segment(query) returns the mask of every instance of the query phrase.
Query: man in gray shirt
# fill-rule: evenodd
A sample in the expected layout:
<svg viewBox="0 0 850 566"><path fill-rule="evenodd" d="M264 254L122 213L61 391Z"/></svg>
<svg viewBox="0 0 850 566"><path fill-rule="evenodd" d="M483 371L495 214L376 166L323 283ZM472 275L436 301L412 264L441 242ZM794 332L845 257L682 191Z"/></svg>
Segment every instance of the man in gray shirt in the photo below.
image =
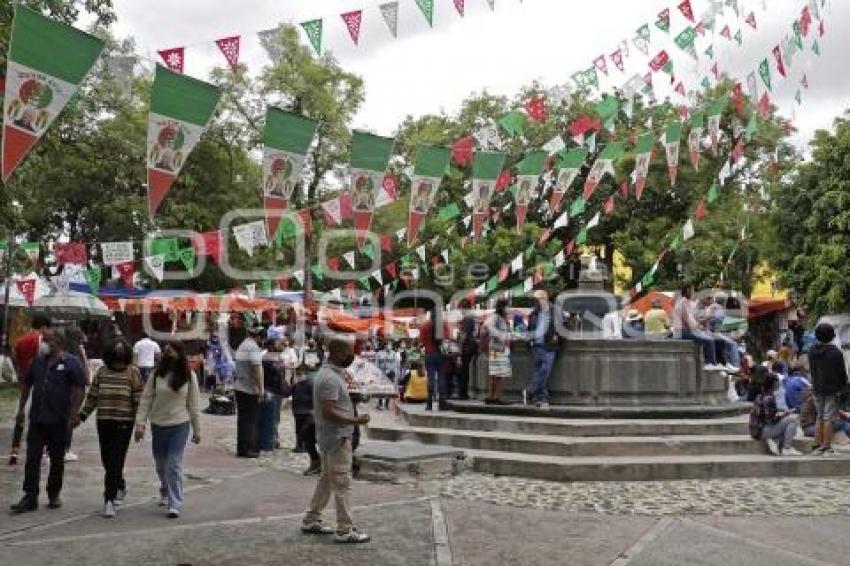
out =
<svg viewBox="0 0 850 566"><path fill-rule="evenodd" d="M349 342L335 337L330 342L328 348L329 355L316 376L314 388L314 415L322 461L322 471L312 501L302 524L302 532L306 534L331 534L335 531L321 522L321 514L333 494L335 499L337 515L337 525L335 541L341 543L360 543L369 541L370 537L354 528L350 510L351 473L352 463L352 438L355 425L366 425L369 421L369 415L357 417L348 390L349 377L346 370L354 360L353 348Z"/></svg>
<svg viewBox="0 0 850 566"><path fill-rule="evenodd" d="M236 366L234 387L237 410L237 457L244 458L257 458L259 454L257 448L257 440L260 410L260 405L264 396L264 385L262 364L263 352L260 346L264 329L258 325L247 329L248 335L237 349L235 357Z"/></svg>

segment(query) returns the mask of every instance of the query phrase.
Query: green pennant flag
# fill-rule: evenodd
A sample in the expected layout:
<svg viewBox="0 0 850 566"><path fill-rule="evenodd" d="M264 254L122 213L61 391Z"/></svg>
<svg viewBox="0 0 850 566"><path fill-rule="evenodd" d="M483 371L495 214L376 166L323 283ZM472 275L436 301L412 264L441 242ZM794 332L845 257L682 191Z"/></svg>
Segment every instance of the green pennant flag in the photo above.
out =
<svg viewBox="0 0 850 566"><path fill-rule="evenodd" d="M793 42L799 50L803 51L803 45L802 34L799 22L799 19L792 24L792 28L793 32L791 37Z"/></svg>
<svg viewBox="0 0 850 566"><path fill-rule="evenodd" d="M694 48L694 42L696 38L696 32L693 27L689 26L676 36L674 41L680 49L690 53Z"/></svg>
<svg viewBox="0 0 850 566"><path fill-rule="evenodd" d="M645 274L641 280L642 290L646 290L654 284L654 274L650 271Z"/></svg>
<svg viewBox="0 0 850 566"><path fill-rule="evenodd" d="M544 150L540 150L536 151L533 151L526 155L524 159L517 164L518 176L537 176L541 174L547 157L547 152Z"/></svg>
<svg viewBox="0 0 850 566"><path fill-rule="evenodd" d="M734 38L740 47L742 45L743 39L742 31L738 30L734 36Z"/></svg>
<svg viewBox="0 0 850 566"><path fill-rule="evenodd" d="M719 199L719 189L716 183L713 183L710 188L709 192L707 196L707 201L710 205L715 202Z"/></svg>
<svg viewBox="0 0 850 566"><path fill-rule="evenodd" d="M712 44L705 50L705 54L711 59L714 59L715 55L715 49L713 44Z"/></svg>
<svg viewBox="0 0 850 566"><path fill-rule="evenodd" d="M703 112L694 112L691 117L690 122L690 127L693 129L700 129L704 128L705 116Z"/></svg>
<svg viewBox="0 0 850 566"><path fill-rule="evenodd" d="M585 162L589 153L588 148L574 148L576 149L564 150L558 154L558 169L576 169L581 167Z"/></svg>
<svg viewBox="0 0 850 566"><path fill-rule="evenodd" d="M649 24L644 24L636 30L636 35L646 41L650 41L651 37L651 29Z"/></svg>
<svg viewBox="0 0 850 566"><path fill-rule="evenodd" d="M812 50L816 55L820 56L820 52L819 43L815 40L812 45Z"/></svg>
<svg viewBox="0 0 850 566"><path fill-rule="evenodd" d="M360 247L365 241L365 232L370 229L375 208L381 197L383 190L383 183L394 144L394 139L382 137L369 133L355 130L352 135L350 165L351 169L350 178L350 189L354 227L358 232L357 243Z"/></svg>
<svg viewBox="0 0 850 566"><path fill-rule="evenodd" d="M323 19L315 19L303 22L300 25L305 31L312 46L317 54L321 54L322 50L323 23Z"/></svg>
<svg viewBox="0 0 850 566"><path fill-rule="evenodd" d="M69 102L103 50L104 44L101 40L69 26L43 16L15 1L5 80L4 103L4 125L2 141L2 181L7 183L14 170L47 130Z"/></svg>
<svg viewBox="0 0 850 566"><path fill-rule="evenodd" d="M270 294L272 290L272 282L269 280L263 280L258 283L258 290L262 293L266 294Z"/></svg>
<svg viewBox="0 0 850 566"><path fill-rule="evenodd" d="M747 141L751 141L753 137L758 131L757 116L757 112L752 112L745 130L745 134Z"/></svg>
<svg viewBox="0 0 850 566"><path fill-rule="evenodd" d="M653 132L649 131L640 135L637 140L635 148L635 153L638 155L651 153L655 142L655 138Z"/></svg>
<svg viewBox="0 0 850 566"><path fill-rule="evenodd" d="M527 119L525 113L518 111L512 111L501 117L498 122L507 133L514 136L520 136L524 134L524 129Z"/></svg>
<svg viewBox="0 0 850 566"><path fill-rule="evenodd" d="M529 245L524 252L524 256L526 260L527 259L533 256L535 252L535 246L533 245Z"/></svg>
<svg viewBox="0 0 850 566"><path fill-rule="evenodd" d="M764 83L769 91L772 90L771 81L771 76L769 60L766 57L759 65L759 73Z"/></svg>
<svg viewBox="0 0 850 566"><path fill-rule="evenodd" d="M577 245L582 245L586 243L587 239L588 232L587 228L582 228L582 229L578 234L575 239L576 246Z"/></svg>
<svg viewBox="0 0 850 566"><path fill-rule="evenodd" d="M586 202L583 197L579 197L578 199L573 202L570 208L570 218L575 217L580 215L584 213L586 209Z"/></svg>
<svg viewBox="0 0 850 566"><path fill-rule="evenodd" d="M441 221L449 221L458 217L462 213L457 203L453 203L441 208L438 213L438 216Z"/></svg>
<svg viewBox="0 0 850 566"><path fill-rule="evenodd" d="M35 265L38 264L39 257L40 253L40 244L37 242L30 242L26 241L21 243L20 247L24 250L31 264Z"/></svg>
<svg viewBox="0 0 850 566"><path fill-rule="evenodd" d="M368 258L373 260L375 252L372 242L368 241L362 246L361 253Z"/></svg>
<svg viewBox="0 0 850 566"><path fill-rule="evenodd" d="M510 292L513 297L521 297L525 295L524 284L520 283L521 284L516 285L512 288Z"/></svg>
<svg viewBox="0 0 850 566"><path fill-rule="evenodd" d="M152 89L147 140L147 168L149 212L153 216L203 133L221 97L221 89L157 65Z"/></svg>
<svg viewBox="0 0 850 566"><path fill-rule="evenodd" d="M429 24L432 28L433 26L434 0L416 0L416 4L420 9L423 15Z"/></svg>
<svg viewBox="0 0 850 566"><path fill-rule="evenodd" d="M605 96L595 107L595 112L603 121L607 121L615 117L619 110L619 103L616 97L612 96Z"/></svg>
<svg viewBox="0 0 850 566"><path fill-rule="evenodd" d="M707 76L702 78L701 84L702 88L707 91L711 89L711 84L710 80Z"/></svg>
<svg viewBox="0 0 850 566"><path fill-rule="evenodd" d="M795 94L795 101L796 101L798 105L802 104L802 95L800 90L798 89Z"/></svg>
<svg viewBox="0 0 850 566"><path fill-rule="evenodd" d="M486 283L485 289L487 293L490 293L494 291L498 288L498 278L494 276L489 279Z"/></svg>
<svg viewBox="0 0 850 566"><path fill-rule="evenodd" d="M289 217L284 217L279 223L274 239L275 244L279 247L284 247L286 244L286 240L296 237L301 231L301 224Z"/></svg>
<svg viewBox="0 0 850 566"><path fill-rule="evenodd" d="M100 267L95 267L86 270L84 274L87 283L93 295L94 294L98 294L99 290L102 280L102 271Z"/></svg>
<svg viewBox="0 0 850 566"><path fill-rule="evenodd" d="M311 266L311 270L315 276L319 280L323 279L323 272L322 268L320 264L315 264Z"/></svg>
<svg viewBox="0 0 850 566"><path fill-rule="evenodd" d="M371 286L368 275L367 277L360 278L358 282L359 284L364 290L371 291Z"/></svg>
<svg viewBox="0 0 850 566"><path fill-rule="evenodd" d="M183 264L184 268L188 271L193 271L195 264L195 259L196 255L193 247L188 247L180 249L178 254L180 262Z"/></svg>
<svg viewBox="0 0 850 566"><path fill-rule="evenodd" d="M504 153L490 152L476 152L474 155L472 177L473 179L482 180L496 180L500 174L506 157Z"/></svg>
<svg viewBox="0 0 850 566"><path fill-rule="evenodd" d="M676 235L674 239L671 243L670 245L670 249L675 251L679 249L681 245L681 237L680 235Z"/></svg>
<svg viewBox="0 0 850 566"><path fill-rule="evenodd" d="M162 255L165 262L178 261L180 252L179 246L177 238L156 238L151 243L151 256Z"/></svg>
<svg viewBox="0 0 850 566"><path fill-rule="evenodd" d="M670 28L670 17L669 10L666 10L659 15L659 19L655 23L656 27L661 30L665 32L669 32Z"/></svg>
<svg viewBox="0 0 850 566"><path fill-rule="evenodd" d="M584 71L584 81L587 86L592 86L598 89L599 87L599 83L598 72L595 66Z"/></svg>

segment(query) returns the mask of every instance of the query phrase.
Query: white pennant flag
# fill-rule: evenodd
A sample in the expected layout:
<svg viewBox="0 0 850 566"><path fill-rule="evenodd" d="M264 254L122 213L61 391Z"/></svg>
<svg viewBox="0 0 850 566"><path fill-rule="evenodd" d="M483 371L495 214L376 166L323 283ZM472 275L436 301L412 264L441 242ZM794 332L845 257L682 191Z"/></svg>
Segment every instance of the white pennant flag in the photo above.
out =
<svg viewBox="0 0 850 566"><path fill-rule="evenodd" d="M471 221L471 216L467 216L462 219L463 225L468 229Z"/></svg>
<svg viewBox="0 0 850 566"><path fill-rule="evenodd" d="M549 90L548 94L548 98L553 106L557 106L566 100L571 95L573 90L571 84L567 83L562 85L558 85Z"/></svg>
<svg viewBox="0 0 850 566"><path fill-rule="evenodd" d="M495 0L486 0L487 3L491 10L492 11L494 11L495 7Z"/></svg>
<svg viewBox="0 0 850 566"><path fill-rule="evenodd" d="M251 284L247 284L245 287L246 292L248 296L248 297L253 299L256 293L256 285L257 284L253 283ZM257 317L260 318L262 317Z"/></svg>
<svg viewBox="0 0 850 566"><path fill-rule="evenodd" d="M399 4L397 1L380 4L379 7L382 15L393 37L397 37L398 22Z"/></svg>
<svg viewBox="0 0 850 566"><path fill-rule="evenodd" d="M490 149L501 150L503 146L502 140L499 134L498 129L494 124L488 124L474 133L473 136L479 144L482 149Z"/></svg>
<svg viewBox="0 0 850 566"><path fill-rule="evenodd" d="M564 265L565 261L565 253L562 249L554 258L554 264L556 268L561 266Z"/></svg>
<svg viewBox="0 0 850 566"><path fill-rule="evenodd" d="M282 41L282 26L278 26L278 27L266 30L259 31L258 35L261 45L266 52L271 61L276 64L282 59L284 55Z"/></svg>
<svg viewBox="0 0 850 566"><path fill-rule="evenodd" d="M689 219L686 223L683 228L683 239L686 241L694 237L695 233L694 224L692 219Z"/></svg>
<svg viewBox="0 0 850 566"><path fill-rule="evenodd" d="M101 243L102 261L103 265L112 266L134 260L133 243L129 241L125 242L111 242Z"/></svg>
<svg viewBox="0 0 850 566"><path fill-rule="evenodd" d="M511 273L517 273L523 271L523 254L519 254L511 263Z"/></svg>
<svg viewBox="0 0 850 566"><path fill-rule="evenodd" d="M355 267L355 253L354 251L350 251L343 254L343 257L352 269L356 268Z"/></svg>
<svg viewBox="0 0 850 566"><path fill-rule="evenodd" d="M379 285L383 285L383 281L381 271L379 268L378 270L376 270L372 273L372 277L377 280Z"/></svg>
<svg viewBox="0 0 850 566"><path fill-rule="evenodd" d="M415 250L423 262L426 260L425 253L426 255L425 247L423 246L419 246Z"/></svg>
<svg viewBox="0 0 850 566"><path fill-rule="evenodd" d="M411 270L411 275L412 279L417 280L419 279L419 273L420 271L418 267Z"/></svg>
<svg viewBox="0 0 850 566"><path fill-rule="evenodd" d="M587 231L599 225L601 216L600 217L600 212L597 212L593 218L589 221L586 227Z"/></svg>
<svg viewBox="0 0 850 566"><path fill-rule="evenodd" d="M727 180L732 174L731 166L729 160L727 159L724 164L718 175L720 184L724 186Z"/></svg>
<svg viewBox="0 0 850 566"><path fill-rule="evenodd" d="M328 222L333 225L339 225L342 221L342 212L340 200L338 197L320 204L322 209Z"/></svg>
<svg viewBox="0 0 850 566"><path fill-rule="evenodd" d="M262 220L251 222L233 227L233 231L238 247L247 253L252 256L255 249L260 246L264 246L268 244L267 238L266 223Z"/></svg>
<svg viewBox="0 0 850 566"><path fill-rule="evenodd" d="M464 203L470 208L474 208L476 198L475 197L475 193L473 192L469 192L471 193L467 193L464 197Z"/></svg>
<svg viewBox="0 0 850 566"><path fill-rule="evenodd" d="M407 232L406 228L402 228L396 231L396 235L398 240L401 241L405 238Z"/></svg>
<svg viewBox="0 0 850 566"><path fill-rule="evenodd" d="M441 256L447 264L449 261L449 251L446 249L441 252Z"/></svg>
<svg viewBox="0 0 850 566"><path fill-rule="evenodd" d="M553 226L553 229L556 229L568 226L569 220L569 215L567 211L565 211L557 218Z"/></svg>
<svg viewBox="0 0 850 566"><path fill-rule="evenodd" d="M533 288L533 279L534 278L530 277L526 279L525 278L523 285L524 291L526 292L530 292Z"/></svg>
<svg viewBox="0 0 850 566"><path fill-rule="evenodd" d="M553 138L542 147L550 155L558 153L566 147L566 145L562 137L559 135Z"/></svg>
<svg viewBox="0 0 850 566"><path fill-rule="evenodd" d="M157 281L162 282L164 278L164 272L165 256L160 254L160 255L149 256L144 258L144 264L147 270Z"/></svg>
<svg viewBox="0 0 850 566"><path fill-rule="evenodd" d="M330 291L331 294L334 298L339 299L341 298L341 292L339 288L335 288Z"/></svg>
<svg viewBox="0 0 850 566"><path fill-rule="evenodd" d="M293 275L300 285L303 287L304 275L304 271L302 270L298 270L294 272L293 271Z"/></svg>

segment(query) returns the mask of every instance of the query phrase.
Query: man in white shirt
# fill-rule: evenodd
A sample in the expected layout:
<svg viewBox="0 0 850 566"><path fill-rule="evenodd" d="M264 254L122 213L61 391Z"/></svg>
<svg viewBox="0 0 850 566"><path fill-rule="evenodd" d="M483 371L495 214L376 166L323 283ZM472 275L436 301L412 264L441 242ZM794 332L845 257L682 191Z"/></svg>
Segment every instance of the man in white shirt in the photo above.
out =
<svg viewBox="0 0 850 566"><path fill-rule="evenodd" d="M143 334L142 339L135 343L133 350L134 356L134 364L139 369L142 379L146 383L152 372L159 360L161 353L159 345L145 334Z"/></svg>
<svg viewBox="0 0 850 566"><path fill-rule="evenodd" d="M260 411L260 405L264 397L264 377L262 363L264 353L260 346L264 332L261 326L248 328L246 337L237 349L235 356L236 363L234 389L237 408L237 457L244 458L255 458L259 456L257 440Z"/></svg>
<svg viewBox="0 0 850 566"><path fill-rule="evenodd" d="M698 343L703 349L706 370L713 371L724 369L720 366L717 366L714 340L700 326L695 316L692 301L694 290L693 285L685 285L682 289L680 296L675 304L673 316L673 338L681 340L688 340Z"/></svg>

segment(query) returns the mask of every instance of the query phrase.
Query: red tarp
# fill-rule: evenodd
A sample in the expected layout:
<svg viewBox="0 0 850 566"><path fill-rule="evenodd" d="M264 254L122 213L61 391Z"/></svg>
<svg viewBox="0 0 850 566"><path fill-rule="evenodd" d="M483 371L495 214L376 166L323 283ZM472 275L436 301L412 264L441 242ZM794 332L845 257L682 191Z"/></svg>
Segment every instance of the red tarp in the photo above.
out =
<svg viewBox="0 0 850 566"><path fill-rule="evenodd" d="M652 308L652 302L657 299L661 302L661 307L668 315L672 315L674 307L674 300L663 293L656 291L651 291L641 298L631 303L630 308L637 309L640 313L644 314Z"/></svg>
<svg viewBox="0 0 850 566"><path fill-rule="evenodd" d="M748 305L747 318L752 319L772 314L790 308L791 304L790 300L786 298L778 299L766 298L749 299Z"/></svg>

